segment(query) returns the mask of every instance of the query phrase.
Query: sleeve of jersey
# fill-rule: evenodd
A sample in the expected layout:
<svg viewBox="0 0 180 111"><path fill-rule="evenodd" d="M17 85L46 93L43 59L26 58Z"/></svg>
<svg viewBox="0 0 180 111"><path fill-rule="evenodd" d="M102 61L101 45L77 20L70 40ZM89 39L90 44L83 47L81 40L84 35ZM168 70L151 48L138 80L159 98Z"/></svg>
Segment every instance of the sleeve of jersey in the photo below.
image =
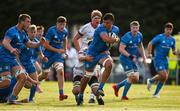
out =
<svg viewBox="0 0 180 111"><path fill-rule="evenodd" d="M5 34L4 38L7 38L11 40L15 37L13 30L8 30Z"/></svg>
<svg viewBox="0 0 180 111"><path fill-rule="evenodd" d="M51 27L50 30L49 28L45 36L45 37L47 41L50 41L53 34L52 31Z"/></svg>
<svg viewBox="0 0 180 111"><path fill-rule="evenodd" d="M160 36L159 35L155 37L151 40L151 44L153 45L157 44L160 40Z"/></svg>
<svg viewBox="0 0 180 111"><path fill-rule="evenodd" d="M121 39L120 44L125 45L127 45L128 41L128 39L126 35L126 33Z"/></svg>
<svg viewBox="0 0 180 111"><path fill-rule="evenodd" d="M85 25L81 27L78 32L79 34L79 35L83 36L85 34L87 26Z"/></svg>

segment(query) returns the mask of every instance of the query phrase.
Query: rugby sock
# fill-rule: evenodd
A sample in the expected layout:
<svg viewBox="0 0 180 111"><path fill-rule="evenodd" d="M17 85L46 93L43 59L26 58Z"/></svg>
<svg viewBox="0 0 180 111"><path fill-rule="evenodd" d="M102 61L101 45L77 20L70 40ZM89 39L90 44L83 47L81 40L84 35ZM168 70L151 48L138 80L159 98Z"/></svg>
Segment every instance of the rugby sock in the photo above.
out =
<svg viewBox="0 0 180 111"><path fill-rule="evenodd" d="M154 95L157 95L161 89L163 85L163 83L159 81L158 81L156 89Z"/></svg>
<svg viewBox="0 0 180 111"><path fill-rule="evenodd" d="M80 97L78 98L83 100L83 93L80 92L78 96Z"/></svg>
<svg viewBox="0 0 180 111"><path fill-rule="evenodd" d="M94 99L94 95L93 92L91 92L90 97L90 99Z"/></svg>
<svg viewBox="0 0 180 111"><path fill-rule="evenodd" d="M131 83L129 83L126 81L123 93L123 97L125 97L126 96L128 91L131 86Z"/></svg>
<svg viewBox="0 0 180 111"><path fill-rule="evenodd" d="M121 82L117 84L117 87L118 89L125 85L127 81L127 79L126 79Z"/></svg>
<svg viewBox="0 0 180 111"><path fill-rule="evenodd" d="M64 93L63 89L60 89L59 91L59 95L64 95Z"/></svg>
<svg viewBox="0 0 180 111"><path fill-rule="evenodd" d="M33 101L34 96L35 96L36 91L36 87L38 87L33 85L32 86L30 90L29 101Z"/></svg>
<svg viewBox="0 0 180 111"><path fill-rule="evenodd" d="M151 79L148 81L152 84L155 82L153 81L155 80Z"/></svg>
<svg viewBox="0 0 180 111"><path fill-rule="evenodd" d="M17 99L15 95L12 94L9 98L10 101L16 100Z"/></svg>
<svg viewBox="0 0 180 111"><path fill-rule="evenodd" d="M98 90L102 90L104 86L104 83L101 82L99 86Z"/></svg>

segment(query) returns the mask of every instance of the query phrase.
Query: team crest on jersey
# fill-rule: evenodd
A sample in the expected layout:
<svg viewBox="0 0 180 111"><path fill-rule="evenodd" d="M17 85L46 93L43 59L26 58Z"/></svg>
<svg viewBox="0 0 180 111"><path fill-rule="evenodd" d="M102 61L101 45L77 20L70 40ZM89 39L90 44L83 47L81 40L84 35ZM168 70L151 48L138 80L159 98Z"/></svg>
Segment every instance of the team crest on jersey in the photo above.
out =
<svg viewBox="0 0 180 111"><path fill-rule="evenodd" d="M175 43L171 42L171 46L172 45Z"/></svg>
<svg viewBox="0 0 180 111"><path fill-rule="evenodd" d="M126 66L125 69L128 69L130 67Z"/></svg>
<svg viewBox="0 0 180 111"><path fill-rule="evenodd" d="M132 41L131 41L128 43L132 43Z"/></svg>
<svg viewBox="0 0 180 111"><path fill-rule="evenodd" d="M55 34L54 38L58 38Z"/></svg>

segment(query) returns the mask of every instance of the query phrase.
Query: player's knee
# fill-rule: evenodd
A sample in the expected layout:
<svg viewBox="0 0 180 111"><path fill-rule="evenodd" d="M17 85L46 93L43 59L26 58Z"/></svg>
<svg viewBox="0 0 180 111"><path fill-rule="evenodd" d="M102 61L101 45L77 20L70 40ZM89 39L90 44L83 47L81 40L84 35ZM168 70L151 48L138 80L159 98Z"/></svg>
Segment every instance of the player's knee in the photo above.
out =
<svg viewBox="0 0 180 111"><path fill-rule="evenodd" d="M41 69L37 69L37 73L40 74L42 73L42 70Z"/></svg>
<svg viewBox="0 0 180 111"><path fill-rule="evenodd" d="M130 72L128 75L129 82L131 83L135 83L139 81L139 73L137 72Z"/></svg>
<svg viewBox="0 0 180 111"><path fill-rule="evenodd" d="M72 92L74 95L78 95L80 91L80 87L76 86L77 87L73 87Z"/></svg>
<svg viewBox="0 0 180 111"><path fill-rule="evenodd" d="M21 74L17 76L17 80L21 82L21 83L25 83L27 79L27 78L26 74Z"/></svg>
<svg viewBox="0 0 180 111"><path fill-rule="evenodd" d="M110 61L106 61L105 66L105 68L111 70L113 66L112 62Z"/></svg>
<svg viewBox="0 0 180 111"><path fill-rule="evenodd" d="M32 87L32 83L31 83L28 81L26 81L24 86L26 89L30 89Z"/></svg>

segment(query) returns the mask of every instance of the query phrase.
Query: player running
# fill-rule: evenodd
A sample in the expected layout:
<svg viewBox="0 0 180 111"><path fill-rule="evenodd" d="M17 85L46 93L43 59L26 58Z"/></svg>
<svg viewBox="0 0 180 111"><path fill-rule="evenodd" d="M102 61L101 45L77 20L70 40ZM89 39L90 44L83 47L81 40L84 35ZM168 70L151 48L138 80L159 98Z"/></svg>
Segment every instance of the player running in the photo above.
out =
<svg viewBox="0 0 180 111"><path fill-rule="evenodd" d="M127 94L131 86L131 84L136 83L139 79L139 74L136 63L138 58L139 52L141 53L141 57L142 56L144 61L146 60L146 56L145 55L143 43L142 44L143 37L141 33L140 31L139 33L139 28L140 26L138 21L132 21L130 24L130 31L125 34L121 39L120 45L119 48L119 52L121 53L120 57L120 61L123 67L125 72L127 75L127 79L126 79L119 83L113 85L112 88L113 86L115 96L118 96L118 92L120 88L124 86L124 90L122 95L121 100L128 100Z"/></svg>
<svg viewBox="0 0 180 111"><path fill-rule="evenodd" d="M147 57L153 59L154 65L155 68L158 74L151 78L147 79L147 88L150 92L152 84L155 82L157 82L157 86L155 91L152 97L159 98L161 97L158 95L161 89L168 78L169 73L168 68L168 58L169 50L172 49L173 54L177 54L175 47L175 40L171 34L172 34L173 30L173 24L168 22L167 24L166 22L164 29L164 33L160 34L156 36L149 42L148 47L148 53ZM154 46L154 58L152 58L152 50Z"/></svg>

